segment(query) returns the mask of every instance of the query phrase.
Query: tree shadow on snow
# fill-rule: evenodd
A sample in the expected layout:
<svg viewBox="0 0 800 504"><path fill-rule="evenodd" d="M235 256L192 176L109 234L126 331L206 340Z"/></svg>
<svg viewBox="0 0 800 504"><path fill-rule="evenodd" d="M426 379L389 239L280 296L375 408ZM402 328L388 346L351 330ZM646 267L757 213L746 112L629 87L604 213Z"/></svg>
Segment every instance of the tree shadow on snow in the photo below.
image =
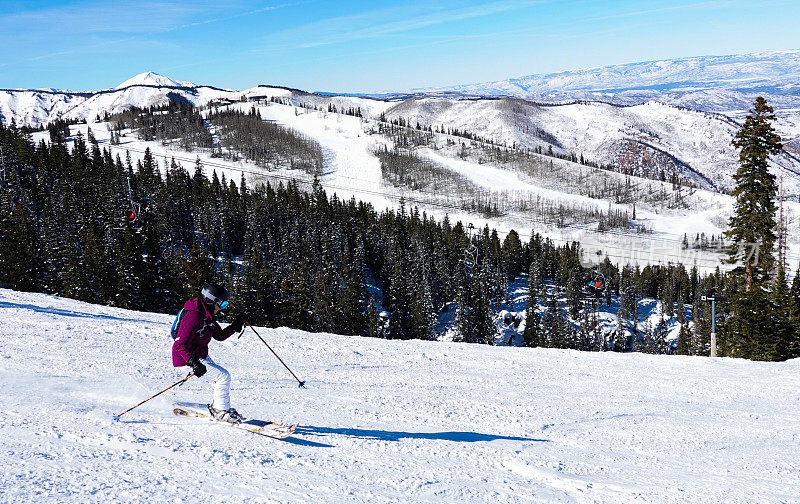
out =
<svg viewBox="0 0 800 504"><path fill-rule="evenodd" d="M458 442L482 442L498 440L542 442L549 442L549 440L523 437L495 435L472 432L449 431L445 432L416 432L390 431L370 429L338 428L307 426L301 426L296 429L296 434L310 434L322 436L333 435L341 435L358 438L388 441L398 441L403 438L418 439L440 440Z"/></svg>
<svg viewBox="0 0 800 504"><path fill-rule="evenodd" d="M97 319L104 319L116 321L140 323L149 321L138 318L128 318L98 313L91 313L68 310L56 308L51 308L19 303L15 303L6 301L0 301L0 308L27 309L37 312L68 317L73 317Z"/></svg>

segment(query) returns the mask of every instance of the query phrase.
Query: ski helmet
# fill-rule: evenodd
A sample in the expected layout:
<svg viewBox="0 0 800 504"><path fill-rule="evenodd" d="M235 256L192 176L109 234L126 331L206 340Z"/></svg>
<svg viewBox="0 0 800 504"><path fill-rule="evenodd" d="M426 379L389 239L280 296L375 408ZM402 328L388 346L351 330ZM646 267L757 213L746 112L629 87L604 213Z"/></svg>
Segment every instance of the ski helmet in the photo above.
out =
<svg viewBox="0 0 800 504"><path fill-rule="evenodd" d="M210 305L217 304L223 311L228 305L228 292L223 286L216 284L208 284L201 290L201 297L203 301Z"/></svg>

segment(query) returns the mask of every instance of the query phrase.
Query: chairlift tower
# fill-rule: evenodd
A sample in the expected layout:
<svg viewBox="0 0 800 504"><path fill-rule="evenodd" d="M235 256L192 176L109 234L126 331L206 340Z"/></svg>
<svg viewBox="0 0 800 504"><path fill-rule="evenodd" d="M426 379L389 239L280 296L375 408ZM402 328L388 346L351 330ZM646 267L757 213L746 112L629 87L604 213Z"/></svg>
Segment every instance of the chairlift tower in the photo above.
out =
<svg viewBox="0 0 800 504"><path fill-rule="evenodd" d="M127 180L128 188L128 192L131 212L129 216L130 223L135 225L140 222L141 203L136 202L133 198L133 194L130 177L129 176Z"/></svg>
<svg viewBox="0 0 800 504"><path fill-rule="evenodd" d="M464 261L467 267L469 272L471 273L473 268L477 266L478 258L478 250L477 246L473 243L473 233L475 232L475 228L473 224L469 222L467 229L468 244L465 250L465 256Z"/></svg>
<svg viewBox="0 0 800 504"><path fill-rule="evenodd" d="M607 286L605 276L597 269L596 269L593 277L586 287L586 290L584 300L587 304L587 308L592 310L591 318L595 341L599 340L599 311L600 299L604 292Z"/></svg>
<svg viewBox="0 0 800 504"><path fill-rule="evenodd" d="M717 342L716 337L715 318L715 305L716 301L723 302L727 301L727 298L723 296L701 296L701 301L707 301L711 302L712 310L712 322L710 357L716 357L717 353Z"/></svg>

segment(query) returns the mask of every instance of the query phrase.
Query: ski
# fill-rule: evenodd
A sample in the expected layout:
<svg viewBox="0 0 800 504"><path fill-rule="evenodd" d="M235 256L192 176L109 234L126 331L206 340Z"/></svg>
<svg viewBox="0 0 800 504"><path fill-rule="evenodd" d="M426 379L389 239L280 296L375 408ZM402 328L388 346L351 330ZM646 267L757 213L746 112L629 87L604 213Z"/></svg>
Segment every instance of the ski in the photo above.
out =
<svg viewBox="0 0 800 504"><path fill-rule="evenodd" d="M228 425L235 428L278 439L283 439L292 435L299 424L285 424L254 419L249 419L245 418L241 423L237 424L216 420L208 414L197 410L191 405L183 405L179 404L173 409L173 413L178 416L204 419L213 422Z"/></svg>

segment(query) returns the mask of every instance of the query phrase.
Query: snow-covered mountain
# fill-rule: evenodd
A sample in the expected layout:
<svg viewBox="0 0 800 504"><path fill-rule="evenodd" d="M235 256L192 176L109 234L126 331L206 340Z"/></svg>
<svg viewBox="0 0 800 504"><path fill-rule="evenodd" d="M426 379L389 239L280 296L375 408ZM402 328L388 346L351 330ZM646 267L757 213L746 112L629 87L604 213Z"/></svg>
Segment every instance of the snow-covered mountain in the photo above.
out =
<svg viewBox="0 0 800 504"><path fill-rule="evenodd" d="M45 90L39 89L33 90L11 89L0 90L0 120L7 124L13 119L19 125L39 126L60 118L70 120L90 120L108 113L120 112L133 106L145 107L166 103L172 100L186 101L195 105L203 105L215 99L238 99L242 93L209 86L196 86L189 82L177 81L152 72L145 72L125 81L115 88L97 91L78 92L49 89Z"/></svg>
<svg viewBox="0 0 800 504"><path fill-rule="evenodd" d="M511 96L539 101L601 100L630 105L656 99L664 102L707 111L720 112L748 109L757 93L770 95L778 108L800 105L800 50L739 55L693 57L634 63L521 77L492 82L429 89L417 91L446 91L486 96Z"/></svg>
<svg viewBox="0 0 800 504"><path fill-rule="evenodd" d="M174 316L124 310L49 296L0 289L0 323L5 327L0 345L0 379L5 386L0 418L1 490L3 502L314 502L321 503L456 502L604 502L609 503L794 502L800 490L796 441L800 434L796 406L800 400L800 360L769 364L738 359L582 352L539 348L520 348L423 341L402 341L308 333L285 328L257 330L308 385L303 390L253 335L210 344L214 360L232 372L232 403L244 415L300 423L295 436L281 442L211 423L173 416L173 401L209 401L210 385L195 377L114 421L112 417L187 375L186 370L172 368L168 333Z"/></svg>
<svg viewBox="0 0 800 504"><path fill-rule="evenodd" d="M413 90L412 95L460 95L478 97L514 97L549 104L577 101L598 101L621 105L637 105L652 101L695 110L723 114L741 122L757 96L764 96L775 109L778 118L776 128L790 152L800 153L800 49L739 55L693 57L633 63L520 77L500 81ZM409 92L402 95L378 95L383 96L408 96Z"/></svg>
<svg viewBox="0 0 800 504"><path fill-rule="evenodd" d="M131 86L145 86L168 87L189 87L193 88L198 86L188 81L177 81L151 71L149 71L135 76L125 81L116 87L115 89L122 89Z"/></svg>
<svg viewBox="0 0 800 504"><path fill-rule="evenodd" d="M151 72L142 73L113 88L94 92L79 92L52 90L0 90L0 121L38 126L59 118L89 120L135 106L146 107L179 100L201 106L214 102L283 97L288 104L313 106L323 110L332 104L339 110L359 108L368 120L385 111L387 119L405 119L410 123L467 131L496 142L563 154L582 155L588 161L609 165L637 174L678 173L706 189L730 190L738 156L730 144L739 122L757 92L770 92L779 117L778 132L784 137L787 153L777 158L776 170L782 165L792 192L800 189L800 105L800 50L756 55L692 58L625 65L508 80L496 83L454 87L447 92L377 98L309 93L294 89L260 86L238 91L176 80ZM592 99L586 102L540 103L578 99ZM527 98L497 98L500 94ZM490 99L474 95L493 95Z"/></svg>
<svg viewBox="0 0 800 504"><path fill-rule="evenodd" d="M268 99L272 97L289 97L298 102L326 106L333 102L337 107L360 106L366 113L381 101L341 96L313 94L290 88L260 85L240 91L176 80L153 72L145 72L131 78L112 89L79 92L54 89L0 89L0 122L9 123L13 120L18 124L37 127L58 119L75 120L92 120L98 116L102 117L107 113L112 114L134 107L148 107L176 101L190 103L196 106L204 106L212 102L237 101L243 99Z"/></svg>

